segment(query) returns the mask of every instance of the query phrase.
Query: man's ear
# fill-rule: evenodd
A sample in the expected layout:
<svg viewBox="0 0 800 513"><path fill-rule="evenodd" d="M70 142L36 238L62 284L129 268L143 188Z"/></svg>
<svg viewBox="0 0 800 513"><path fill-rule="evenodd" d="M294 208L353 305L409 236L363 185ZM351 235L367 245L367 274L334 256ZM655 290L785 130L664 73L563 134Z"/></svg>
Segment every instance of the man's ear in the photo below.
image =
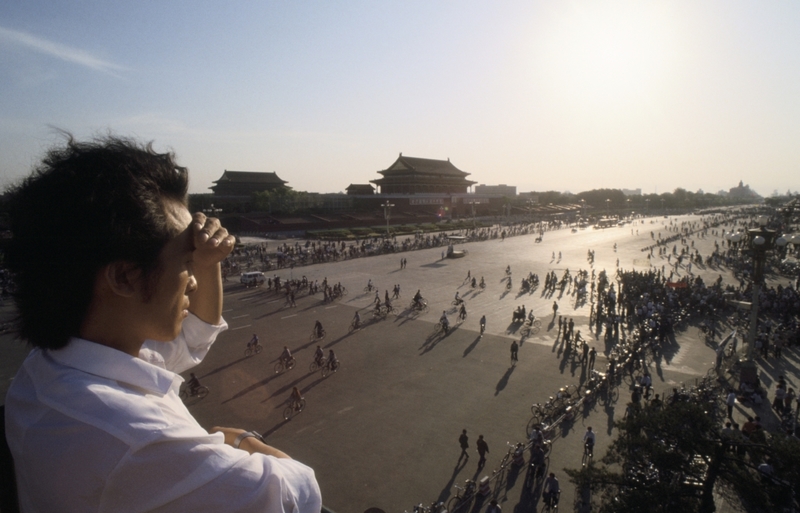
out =
<svg viewBox="0 0 800 513"><path fill-rule="evenodd" d="M140 283L141 271L136 265L130 262L121 261L109 263L104 269L102 273L102 277L105 283L113 293L123 297L130 297L135 294Z"/></svg>

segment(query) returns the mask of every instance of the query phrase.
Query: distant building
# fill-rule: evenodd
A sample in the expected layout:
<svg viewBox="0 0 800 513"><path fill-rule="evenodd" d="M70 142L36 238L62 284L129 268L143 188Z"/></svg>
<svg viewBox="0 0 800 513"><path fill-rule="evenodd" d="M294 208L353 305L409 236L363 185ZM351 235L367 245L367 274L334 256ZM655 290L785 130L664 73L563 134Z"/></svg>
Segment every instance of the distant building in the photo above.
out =
<svg viewBox="0 0 800 513"><path fill-rule="evenodd" d="M493 185L489 185L481 184L474 187L475 194L495 194L505 196L517 196L516 186L510 186L505 184Z"/></svg>
<svg viewBox="0 0 800 513"><path fill-rule="evenodd" d="M346 189L346 195L371 195L375 193L375 190L373 186L369 184L350 184Z"/></svg>
<svg viewBox="0 0 800 513"><path fill-rule="evenodd" d="M209 188L218 196L249 196L256 192L270 191L288 187L284 184L289 183L279 178L275 172L261 172L231 171L225 170L222 176L217 180L213 182L215 185Z"/></svg>
<svg viewBox="0 0 800 513"><path fill-rule="evenodd" d="M637 188L639 189L621 189L621 190L625 196L641 196L642 192L641 188Z"/></svg>
<svg viewBox="0 0 800 513"><path fill-rule="evenodd" d="M465 179L469 174L458 169L449 161L410 157L404 157L401 152L399 158L386 169L378 172L383 178L369 181L380 188L380 194L409 194L432 193L466 193L469 187L477 182Z"/></svg>
<svg viewBox="0 0 800 513"><path fill-rule="evenodd" d="M750 189L749 185L744 185L740 179L739 185L735 187L730 188L727 195L729 198L748 199L759 199L762 197Z"/></svg>

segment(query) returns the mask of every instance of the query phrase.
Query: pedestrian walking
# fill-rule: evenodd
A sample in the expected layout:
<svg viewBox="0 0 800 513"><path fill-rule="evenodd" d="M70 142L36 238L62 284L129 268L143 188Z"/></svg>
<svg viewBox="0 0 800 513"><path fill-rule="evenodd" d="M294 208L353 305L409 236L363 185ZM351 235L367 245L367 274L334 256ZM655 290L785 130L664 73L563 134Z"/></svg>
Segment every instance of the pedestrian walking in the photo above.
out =
<svg viewBox="0 0 800 513"><path fill-rule="evenodd" d="M589 371L592 371L594 366L597 352L595 348L593 347L592 347L589 352L589 356L588 367Z"/></svg>
<svg viewBox="0 0 800 513"><path fill-rule="evenodd" d="M476 443L476 449L480 456L478 464L478 468L482 468L485 465L486 459L485 455L490 451L488 445L484 439L483 435L479 435L478 439Z"/></svg>
<svg viewBox="0 0 800 513"><path fill-rule="evenodd" d="M736 395L733 389L729 387L727 398L726 397L727 417L728 419L732 419L732 413L734 404L735 406Z"/></svg>
<svg viewBox="0 0 800 513"><path fill-rule="evenodd" d="M792 407L792 403L796 400L796 396L795 392L793 388L789 388L784 398L785 413L791 413Z"/></svg>
<svg viewBox="0 0 800 513"><path fill-rule="evenodd" d="M775 397L773 401L773 405L772 405L774 409L778 410L778 412L782 412L784 407L784 399L787 394L786 390L785 385L779 383L776 389L775 393Z"/></svg>
<svg viewBox="0 0 800 513"><path fill-rule="evenodd" d="M516 340L513 340L510 348L511 354L511 362L512 366L517 364L518 358L518 350L519 346Z"/></svg>
<svg viewBox="0 0 800 513"><path fill-rule="evenodd" d="M554 301L553 306L553 320L556 317L558 309L558 305L557 301Z"/></svg>
<svg viewBox="0 0 800 513"><path fill-rule="evenodd" d="M459 437L459 443L462 450L459 458L459 462L462 458L462 457L468 460L469 456L467 450L469 447L468 438L466 429L462 429L462 433Z"/></svg>
<svg viewBox="0 0 800 513"><path fill-rule="evenodd" d="M588 355L589 349L588 343L584 340L583 342L582 340L582 355L581 360L580 360L582 364L587 362Z"/></svg>

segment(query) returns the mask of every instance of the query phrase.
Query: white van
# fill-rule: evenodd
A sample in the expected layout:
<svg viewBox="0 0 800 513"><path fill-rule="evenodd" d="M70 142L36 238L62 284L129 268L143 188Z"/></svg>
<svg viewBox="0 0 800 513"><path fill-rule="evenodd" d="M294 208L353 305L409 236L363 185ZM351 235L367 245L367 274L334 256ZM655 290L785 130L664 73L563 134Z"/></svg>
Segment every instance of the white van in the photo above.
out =
<svg viewBox="0 0 800 513"><path fill-rule="evenodd" d="M242 274L240 280L242 284L246 285L247 287L254 286L258 286L266 282L266 278L263 272L247 272Z"/></svg>

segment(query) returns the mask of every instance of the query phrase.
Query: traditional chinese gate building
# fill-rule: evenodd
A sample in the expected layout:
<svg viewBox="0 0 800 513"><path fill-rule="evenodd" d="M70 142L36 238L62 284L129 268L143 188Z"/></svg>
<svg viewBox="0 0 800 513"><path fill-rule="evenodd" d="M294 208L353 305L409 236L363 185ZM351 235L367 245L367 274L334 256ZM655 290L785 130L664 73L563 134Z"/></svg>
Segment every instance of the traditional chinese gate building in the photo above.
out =
<svg viewBox="0 0 800 513"><path fill-rule="evenodd" d="M457 193L467 193L470 186L478 182L465 179L469 174L458 169L449 160L440 160L410 157L404 157L401 152L398 158L389 168L377 172L383 177L370 181L380 188L380 194Z"/></svg>

